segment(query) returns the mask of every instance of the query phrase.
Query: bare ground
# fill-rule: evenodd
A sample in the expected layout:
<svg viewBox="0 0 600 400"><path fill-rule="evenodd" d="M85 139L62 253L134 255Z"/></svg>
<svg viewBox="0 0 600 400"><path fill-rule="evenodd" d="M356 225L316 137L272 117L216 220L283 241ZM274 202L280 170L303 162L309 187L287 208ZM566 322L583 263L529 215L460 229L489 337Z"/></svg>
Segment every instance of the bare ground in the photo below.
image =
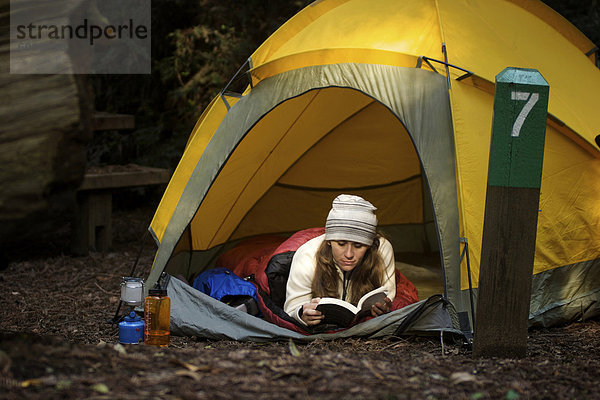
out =
<svg viewBox="0 0 600 400"><path fill-rule="evenodd" d="M51 238L43 251L33 249L0 273L0 399L80 399L130 399L149 398L172 399L477 399L591 399L600 398L600 320L577 321L567 326L530 331L527 357L520 359L476 359L457 343L443 342L438 337L392 338L382 340L348 339L297 345L286 341L264 344L227 341L209 341L193 337L173 337L168 348L161 349L143 345L119 346L116 327L107 322L115 313L119 301L121 277L129 274L140 249L141 239L152 213L151 207L114 214L115 241L113 253L93 253L85 257L72 257L62 247L67 235L64 229ZM151 265L155 247L148 241L142 252L135 275L145 277Z"/></svg>

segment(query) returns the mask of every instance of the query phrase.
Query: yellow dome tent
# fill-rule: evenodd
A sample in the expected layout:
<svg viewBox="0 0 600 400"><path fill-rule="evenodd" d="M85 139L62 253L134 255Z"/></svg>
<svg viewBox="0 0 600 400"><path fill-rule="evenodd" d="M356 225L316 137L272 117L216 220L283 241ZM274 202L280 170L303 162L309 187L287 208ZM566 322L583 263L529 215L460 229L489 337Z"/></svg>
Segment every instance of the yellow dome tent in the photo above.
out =
<svg viewBox="0 0 600 400"><path fill-rule="evenodd" d="M381 229L390 236L397 252L439 252L443 276L442 293L457 312L470 312L469 287L476 296L486 190L495 76L507 67L536 68L550 85L550 91L530 313L530 325L551 325L600 310L600 152L594 138L600 133L600 74L597 47L567 21L538 0L320 0L306 7L281 27L256 50L235 78L247 78L248 87L241 93L230 93L226 87L212 102L199 119L149 228L159 246L147 284L151 287L163 271L188 277L210 266L217 254L237 240L264 233L287 233L324 224L332 199L341 192L362 195L376 206Z"/></svg>

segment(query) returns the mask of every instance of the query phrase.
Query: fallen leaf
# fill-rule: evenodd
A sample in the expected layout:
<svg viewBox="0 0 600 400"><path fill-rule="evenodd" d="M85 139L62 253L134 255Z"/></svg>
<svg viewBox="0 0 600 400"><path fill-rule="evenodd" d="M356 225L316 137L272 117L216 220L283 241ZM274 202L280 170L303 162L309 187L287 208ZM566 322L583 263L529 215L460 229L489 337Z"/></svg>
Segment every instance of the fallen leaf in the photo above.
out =
<svg viewBox="0 0 600 400"><path fill-rule="evenodd" d="M442 375L435 373L431 374L430 373L430 377L433 379L438 380L445 380L445 379Z"/></svg>
<svg viewBox="0 0 600 400"><path fill-rule="evenodd" d="M458 384L466 382L476 382L477 380L475 376L467 372L455 372L450 375L450 379L451 383L455 385Z"/></svg>
<svg viewBox="0 0 600 400"><path fill-rule="evenodd" d="M25 381L21 382L21 387L25 388L31 386L51 385L55 385L57 381L56 377L54 376L46 376L46 377L30 379Z"/></svg>
<svg viewBox="0 0 600 400"><path fill-rule="evenodd" d="M182 369L184 370L177 370L175 373L175 375L180 376L185 376L191 378L195 381L199 381L201 378L201 376L197 373L192 371L186 370Z"/></svg>
<svg viewBox="0 0 600 400"><path fill-rule="evenodd" d="M127 352L125 348L122 344L118 343L113 346L114 350L123 355L127 354Z"/></svg>
<svg viewBox="0 0 600 400"><path fill-rule="evenodd" d="M512 389L511 389L506 393L505 398L507 400L515 400L520 398L520 397L519 393Z"/></svg>
<svg viewBox="0 0 600 400"><path fill-rule="evenodd" d="M208 371L212 369L210 366L206 365L202 366L198 366L176 359L172 359L169 361L173 364L181 366L192 372L204 371Z"/></svg>
<svg viewBox="0 0 600 400"><path fill-rule="evenodd" d="M110 391L107 385L103 383L99 383L92 385L92 387L91 388L95 391L103 394L107 394Z"/></svg>
<svg viewBox="0 0 600 400"><path fill-rule="evenodd" d="M301 354L295 344L291 338L289 340L289 346L290 354L293 356L300 356Z"/></svg>
<svg viewBox="0 0 600 400"><path fill-rule="evenodd" d="M263 367L264 366L269 367L270 365L270 363L269 362L265 360L262 360L257 363L258 368L259 367Z"/></svg>
<svg viewBox="0 0 600 400"><path fill-rule="evenodd" d="M21 387L26 388L30 386L35 386L41 384L41 381L38 379L30 379L22 382L21 383Z"/></svg>

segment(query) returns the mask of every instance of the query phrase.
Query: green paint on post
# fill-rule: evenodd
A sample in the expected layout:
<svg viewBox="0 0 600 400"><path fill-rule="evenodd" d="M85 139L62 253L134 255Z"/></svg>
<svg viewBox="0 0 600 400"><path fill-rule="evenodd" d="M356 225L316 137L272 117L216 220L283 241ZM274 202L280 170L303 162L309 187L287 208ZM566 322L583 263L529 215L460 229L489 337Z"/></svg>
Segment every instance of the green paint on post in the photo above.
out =
<svg viewBox="0 0 600 400"><path fill-rule="evenodd" d="M537 70L520 68L507 68L496 76L496 84L488 181L488 185L505 187L540 188L542 170L547 112L549 93L549 85Z"/></svg>

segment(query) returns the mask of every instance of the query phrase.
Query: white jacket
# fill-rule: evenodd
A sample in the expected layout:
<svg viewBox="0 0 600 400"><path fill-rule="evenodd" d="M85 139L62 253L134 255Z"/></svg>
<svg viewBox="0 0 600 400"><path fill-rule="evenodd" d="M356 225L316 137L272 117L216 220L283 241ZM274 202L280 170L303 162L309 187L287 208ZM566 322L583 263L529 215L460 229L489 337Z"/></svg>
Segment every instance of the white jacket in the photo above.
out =
<svg viewBox="0 0 600 400"><path fill-rule="evenodd" d="M325 239L324 234L310 240L298 248L292 260L289 277L287 282L286 291L286 300L284 306L284 310L286 313L305 325L307 324L300 318L299 311L304 304L309 303L312 299L312 282L314 278L316 267L316 254L320 246ZM393 301L396 293L395 272L395 262L393 249L391 243L384 238L380 238L380 245L378 251L384 263L385 276L383 284L388 293L388 297ZM340 280L338 298L342 299L343 291L343 272L338 266L338 275ZM350 286L346 291L350 293Z"/></svg>

